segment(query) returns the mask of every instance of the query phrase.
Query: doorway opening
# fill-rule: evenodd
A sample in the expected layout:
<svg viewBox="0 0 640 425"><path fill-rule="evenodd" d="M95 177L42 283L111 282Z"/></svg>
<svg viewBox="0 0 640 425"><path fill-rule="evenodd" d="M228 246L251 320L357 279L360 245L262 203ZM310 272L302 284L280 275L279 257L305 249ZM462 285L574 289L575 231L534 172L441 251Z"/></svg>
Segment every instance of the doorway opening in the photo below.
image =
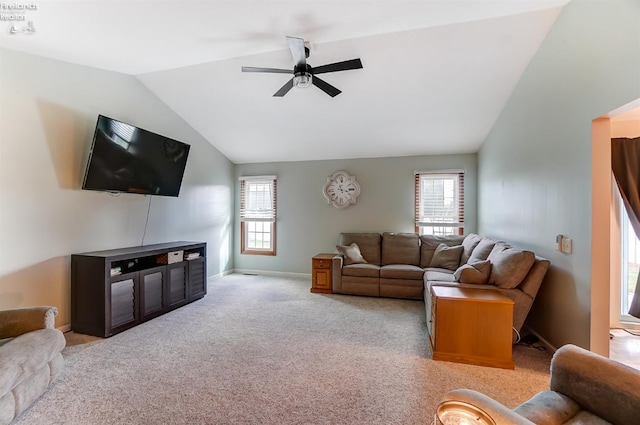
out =
<svg viewBox="0 0 640 425"><path fill-rule="evenodd" d="M610 337L608 347L609 357L627 365L640 369L640 320L628 314L629 308L634 295L637 278L640 271L640 242L631 225L619 191L611 170L611 138L640 138L640 99L639 99L606 115L603 127L599 127L601 131L600 146L607 145L608 155L599 159L601 166L607 165L607 169L601 168L600 178L605 178L605 170L610 183L608 223L609 239L609 318ZM593 314L593 297L592 299L592 320L604 324L604 315ZM596 221L592 224L604 225L604 221ZM606 199L602 197L598 200L603 203ZM594 287L592 282L592 296L594 295ZM598 305L604 308L604 303Z"/></svg>
<svg viewBox="0 0 640 425"><path fill-rule="evenodd" d="M618 194L617 184L613 181L611 163L611 139L625 137L631 138L640 137L640 98L608 113L592 121L592 188L591 293L590 351L618 360L618 349L613 346L624 339L615 337L615 332L627 332L621 329L622 294L623 290L621 280L625 266L628 280L629 262L635 263L635 259L628 255L623 267L623 221L621 217L622 204L617 202ZM628 284L625 288L627 306L629 301L628 291L634 286ZM627 238L627 252L631 243ZM627 334L640 342L640 338ZM634 358L640 358L637 351ZM637 346L633 351L640 350ZM631 270L635 267L632 263Z"/></svg>

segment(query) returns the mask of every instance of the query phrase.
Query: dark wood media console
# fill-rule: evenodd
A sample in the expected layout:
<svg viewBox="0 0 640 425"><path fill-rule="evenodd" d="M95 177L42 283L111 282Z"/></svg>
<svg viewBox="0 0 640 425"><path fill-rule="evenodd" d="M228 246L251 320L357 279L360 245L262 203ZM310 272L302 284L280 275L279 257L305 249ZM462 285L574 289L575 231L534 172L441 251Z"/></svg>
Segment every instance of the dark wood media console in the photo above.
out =
<svg viewBox="0 0 640 425"><path fill-rule="evenodd" d="M79 333L103 337L108 337L203 297L207 290L206 255L206 243L190 242L174 242L76 254L71 255L71 329Z"/></svg>

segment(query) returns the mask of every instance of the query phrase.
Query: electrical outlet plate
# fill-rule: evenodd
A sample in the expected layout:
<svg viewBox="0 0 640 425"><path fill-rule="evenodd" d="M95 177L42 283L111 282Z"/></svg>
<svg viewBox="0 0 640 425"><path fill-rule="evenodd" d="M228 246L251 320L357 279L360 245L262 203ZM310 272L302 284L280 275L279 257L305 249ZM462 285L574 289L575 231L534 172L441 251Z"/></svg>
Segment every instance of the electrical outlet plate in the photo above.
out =
<svg viewBox="0 0 640 425"><path fill-rule="evenodd" d="M562 238L562 252L567 254L571 254L572 252L572 239L566 238Z"/></svg>

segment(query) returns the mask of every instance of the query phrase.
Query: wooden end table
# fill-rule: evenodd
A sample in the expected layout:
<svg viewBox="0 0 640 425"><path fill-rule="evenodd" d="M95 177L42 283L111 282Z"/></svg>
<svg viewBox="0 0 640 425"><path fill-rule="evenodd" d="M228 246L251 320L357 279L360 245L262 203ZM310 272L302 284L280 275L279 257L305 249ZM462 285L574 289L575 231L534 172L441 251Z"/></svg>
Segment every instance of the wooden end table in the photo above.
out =
<svg viewBox="0 0 640 425"><path fill-rule="evenodd" d="M338 254L328 253L321 253L312 257L312 285L310 291L313 293L323 293L332 294L332 258Z"/></svg>
<svg viewBox="0 0 640 425"><path fill-rule="evenodd" d="M513 369L512 346L513 301L496 289L461 288L442 286L431 286L432 303L430 337L434 360L439 360L509 369Z"/></svg>

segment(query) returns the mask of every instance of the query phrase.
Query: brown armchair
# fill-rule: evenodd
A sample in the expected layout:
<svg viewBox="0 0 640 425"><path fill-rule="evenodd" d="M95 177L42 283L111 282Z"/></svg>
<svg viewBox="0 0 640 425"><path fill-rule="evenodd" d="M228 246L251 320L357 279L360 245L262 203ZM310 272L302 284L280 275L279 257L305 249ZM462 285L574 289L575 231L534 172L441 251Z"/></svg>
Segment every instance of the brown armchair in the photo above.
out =
<svg viewBox="0 0 640 425"><path fill-rule="evenodd" d="M550 389L537 394L527 401L512 410L479 392L466 389L453 390L445 395L440 410L450 404L454 406L458 403L478 408L489 416L498 425L557 425L561 424L628 425L640 423L640 371L573 345L565 345L556 351L551 362Z"/></svg>
<svg viewBox="0 0 640 425"><path fill-rule="evenodd" d="M64 362L61 352L66 345L66 341L61 331L57 330L54 326L57 308L46 306L14 309L10 310L0 310L0 425L8 424L42 395L63 370Z"/></svg>

